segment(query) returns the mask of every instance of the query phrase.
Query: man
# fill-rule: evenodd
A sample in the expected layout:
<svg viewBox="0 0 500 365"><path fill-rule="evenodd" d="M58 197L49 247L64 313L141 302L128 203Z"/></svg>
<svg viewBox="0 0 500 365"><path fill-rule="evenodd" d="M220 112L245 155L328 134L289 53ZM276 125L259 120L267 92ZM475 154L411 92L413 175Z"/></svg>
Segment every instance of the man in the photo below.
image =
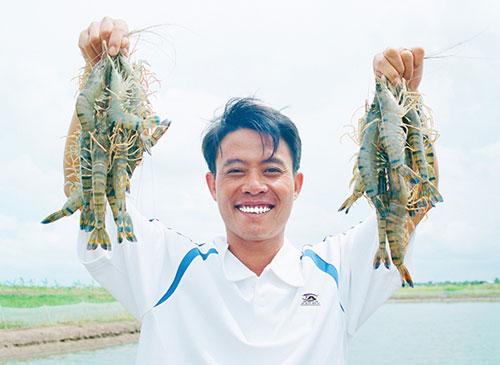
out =
<svg viewBox="0 0 500 365"><path fill-rule="evenodd" d="M301 141L295 125L284 115L251 99L233 99L228 103L222 116L213 122L203 141L203 152L210 171L205 176L210 193L217 203L226 228L226 236L199 244L165 226L157 220L148 221L128 202L128 209L133 221L138 243L114 244L112 252L86 250L88 234L80 232L78 243L79 258L96 280L142 322L137 364L345 364L349 340L359 327L402 283L396 268L373 270L372 261L378 244L376 221L373 217L344 234L327 237L322 243L297 249L283 235L294 202L301 190L304 175L300 172ZM102 40L107 42L110 55L128 51L127 25L124 21L105 18L100 22L94 22L80 34L79 46L88 64L94 64L100 56ZM385 76L394 84L406 78L411 89L416 90L422 76L423 49L388 49L374 58L375 75ZM74 116L69 133L78 128L78 120ZM415 225L421 220L421 215L412 219ZM108 227L114 226L108 213Z"/></svg>

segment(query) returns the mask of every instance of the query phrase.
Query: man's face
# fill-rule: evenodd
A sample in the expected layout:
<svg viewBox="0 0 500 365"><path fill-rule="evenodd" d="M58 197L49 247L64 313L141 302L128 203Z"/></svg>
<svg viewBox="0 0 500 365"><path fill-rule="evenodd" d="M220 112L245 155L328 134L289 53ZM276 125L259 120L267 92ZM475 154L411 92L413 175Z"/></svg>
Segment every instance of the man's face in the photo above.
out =
<svg viewBox="0 0 500 365"><path fill-rule="evenodd" d="M303 180L302 173L293 174L291 153L286 143L282 139L275 153L271 158L272 150L272 140L270 136L262 135L250 129L241 129L230 133L222 140L216 161L216 176L208 172L206 176L207 183L213 198L217 201L221 215L225 223L228 241L235 239L246 241L261 241L275 239L281 239L295 199L299 194Z"/></svg>

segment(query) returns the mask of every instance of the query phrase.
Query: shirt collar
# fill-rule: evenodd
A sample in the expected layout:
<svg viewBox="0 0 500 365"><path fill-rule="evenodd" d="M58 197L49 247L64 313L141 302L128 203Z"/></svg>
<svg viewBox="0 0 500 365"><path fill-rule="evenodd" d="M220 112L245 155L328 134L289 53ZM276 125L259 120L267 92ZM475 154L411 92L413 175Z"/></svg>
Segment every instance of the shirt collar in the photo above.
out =
<svg viewBox="0 0 500 365"><path fill-rule="evenodd" d="M285 238L283 245L269 265L269 268L283 281L292 286L299 287L304 285L304 280L302 274L301 255L301 251Z"/></svg>
<svg viewBox="0 0 500 365"><path fill-rule="evenodd" d="M292 244L285 238L284 243L267 268L272 271L282 281L292 286L298 287L303 286L304 282L302 274L301 259L301 251ZM227 241L225 237L219 237L214 240L222 260L223 270L227 280L234 281L244 280L252 277L257 278L257 275L248 268L235 256L229 251Z"/></svg>

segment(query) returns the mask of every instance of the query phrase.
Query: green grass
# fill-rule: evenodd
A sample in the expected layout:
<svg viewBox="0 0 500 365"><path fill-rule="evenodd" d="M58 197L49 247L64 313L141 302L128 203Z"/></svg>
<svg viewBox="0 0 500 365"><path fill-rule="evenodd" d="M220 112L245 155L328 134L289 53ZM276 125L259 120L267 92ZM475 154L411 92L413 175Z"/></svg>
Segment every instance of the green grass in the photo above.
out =
<svg viewBox="0 0 500 365"><path fill-rule="evenodd" d="M11 321L0 321L0 330L9 329L23 328L26 327L24 323L23 322Z"/></svg>
<svg viewBox="0 0 500 365"><path fill-rule="evenodd" d="M0 330L18 329L31 328L35 328L52 327L55 325L74 325L76 326L84 324L93 323L105 323L112 322L131 321L135 321L135 318L131 315L124 312L124 313L112 316L108 318L88 319L77 320L71 321L52 321L42 322L34 324L28 324L24 322L16 321L0 321Z"/></svg>
<svg viewBox="0 0 500 365"><path fill-rule="evenodd" d="M81 302L100 303L110 303L116 301L103 288L88 286L56 287L16 284L0 284L0 307L33 308L43 306L74 304ZM491 300L500 301L500 280L491 283L485 282L469 282L417 283L414 288L401 288L392 296L392 300L405 301L476 300ZM78 320L65 323L76 325L82 323L110 321L129 321L134 319L131 315L125 312L106 318ZM4 318L0 322L0 330L31 327L30 323L17 322ZM36 323L36 327L54 326L55 322L49 322ZM56 322L60 325L65 322Z"/></svg>
<svg viewBox="0 0 500 365"><path fill-rule="evenodd" d="M4 307L21 308L34 308L42 306L49 306L74 304L82 302L93 303L110 303L115 302L114 298L105 290L100 287L84 286L62 287L56 287L29 285L21 285L17 284L0 284L0 306ZM134 319L130 314L124 312L111 315L107 318L85 319L66 322L52 321L40 322L32 325L29 321L13 321L8 318L0 318L0 330L39 327L49 327L58 324L70 324L75 325L97 321L100 323L110 321L129 321Z"/></svg>
<svg viewBox="0 0 500 365"><path fill-rule="evenodd" d="M54 287L36 286L8 285L0 284L0 306L8 307L27 308L31 308L46 305L58 305L73 304L81 302L100 303L106 303L113 302L114 298L106 291L102 288L98 287Z"/></svg>
<svg viewBox="0 0 500 365"><path fill-rule="evenodd" d="M475 281L477 282L457 282L435 283L416 284L414 288L410 288L408 287L399 289L393 296L392 299L403 300L443 300L452 299L461 300L459 299L468 300L482 299L485 300L500 300L500 282L489 283L487 282Z"/></svg>
<svg viewBox="0 0 500 365"><path fill-rule="evenodd" d="M0 306L6 307L27 308L32 308L42 306L73 304L81 302L98 303L107 303L114 302L114 299L107 291L100 287L87 287L83 286L63 287L34 286L24 285L10 285L0 284ZM452 282L440 283L428 283L416 284L414 288L402 288L395 293L392 298L399 300L435 300L458 299L470 300L479 299L485 299L500 300L500 281L493 282L495 283L481 282L464 282L456 283Z"/></svg>

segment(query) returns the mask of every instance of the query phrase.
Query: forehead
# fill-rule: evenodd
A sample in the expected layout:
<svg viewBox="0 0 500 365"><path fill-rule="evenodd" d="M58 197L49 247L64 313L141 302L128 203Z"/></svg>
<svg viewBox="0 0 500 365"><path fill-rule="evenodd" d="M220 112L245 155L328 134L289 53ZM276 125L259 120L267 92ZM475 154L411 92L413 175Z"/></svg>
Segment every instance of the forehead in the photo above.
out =
<svg viewBox="0 0 500 365"><path fill-rule="evenodd" d="M222 140L217 154L216 165L220 166L229 160L240 160L245 163L259 163L264 162L271 157L273 148L272 140L271 136L259 133L253 130L247 129L240 129L227 134ZM292 160L290 151L285 141L280 139L278 147L276 151L272 157L282 160L287 165L292 166Z"/></svg>

